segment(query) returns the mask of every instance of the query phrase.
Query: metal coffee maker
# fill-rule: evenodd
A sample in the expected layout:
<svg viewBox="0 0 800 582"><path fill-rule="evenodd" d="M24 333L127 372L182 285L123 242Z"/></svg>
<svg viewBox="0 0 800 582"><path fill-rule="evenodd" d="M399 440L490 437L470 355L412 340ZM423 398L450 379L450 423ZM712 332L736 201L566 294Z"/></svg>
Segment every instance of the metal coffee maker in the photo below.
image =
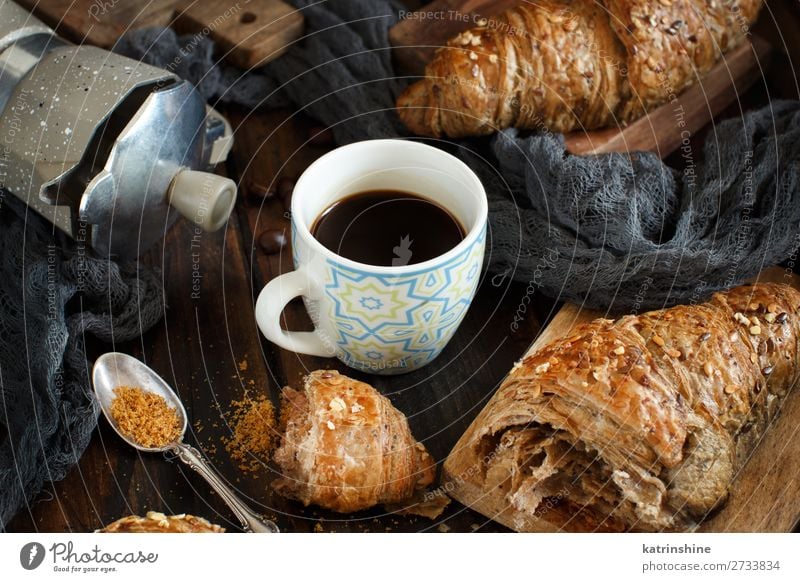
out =
<svg viewBox="0 0 800 582"><path fill-rule="evenodd" d="M91 245L99 255L133 259L162 238L179 213L209 232L220 228L227 221L236 199L236 183L207 171L225 159L232 145L231 126L214 110L209 108L193 85L164 70L91 46L74 46L56 36L52 30L12 1L0 1L0 184L66 233Z"/></svg>

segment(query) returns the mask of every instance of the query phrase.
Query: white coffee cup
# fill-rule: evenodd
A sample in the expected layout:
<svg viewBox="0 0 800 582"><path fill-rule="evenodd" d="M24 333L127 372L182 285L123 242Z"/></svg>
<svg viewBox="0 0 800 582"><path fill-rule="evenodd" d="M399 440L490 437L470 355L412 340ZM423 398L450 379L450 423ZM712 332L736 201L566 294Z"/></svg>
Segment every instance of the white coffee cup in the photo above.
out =
<svg viewBox="0 0 800 582"><path fill-rule="evenodd" d="M337 148L313 162L297 181L291 203L293 253L295 270L271 280L259 294L255 312L259 328L268 339L286 350L317 356L335 356L351 367L380 374L394 374L414 370L432 361L453 336L475 294L483 262L487 217L487 199L481 182L468 166L443 150L410 140L368 140ZM353 194L372 190L398 190L414 193L447 209L463 226L467 235L457 246L437 257L420 263L397 266L378 266L360 263L335 254L312 236L310 229L317 218L336 201ZM316 329L312 332L284 331L280 325L280 315L288 302L301 295Z"/></svg>

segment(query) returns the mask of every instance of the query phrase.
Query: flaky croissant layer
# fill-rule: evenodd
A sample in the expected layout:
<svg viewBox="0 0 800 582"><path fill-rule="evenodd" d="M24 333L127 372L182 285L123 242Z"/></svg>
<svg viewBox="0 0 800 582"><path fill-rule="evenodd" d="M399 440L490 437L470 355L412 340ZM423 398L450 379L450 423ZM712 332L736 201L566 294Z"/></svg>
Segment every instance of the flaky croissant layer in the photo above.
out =
<svg viewBox="0 0 800 582"><path fill-rule="evenodd" d="M282 440L273 457L283 473L272 485L279 494L301 501L306 505L313 504L343 513L366 509L379 504L399 503L410 498L418 490L432 483L435 476L435 463L422 444L416 441L411 433L405 416L371 386L339 374L333 370L319 370L307 375L303 392L286 387L283 392L281 415Z"/></svg>
<svg viewBox="0 0 800 582"><path fill-rule="evenodd" d="M98 530L98 533L222 533L226 530L222 527L211 523L206 519L188 514L168 515L158 512L150 511L143 517L135 515L127 516L109 524L102 529Z"/></svg>
<svg viewBox="0 0 800 582"><path fill-rule="evenodd" d="M612 320L600 319L576 328L570 336L542 348L519 363L468 430L457 453L479 468L484 492L504 492L507 503L523 515L551 520L570 530L689 530L724 501L734 475L741 468L786 396L800 378L800 291L783 284L757 284L713 295L711 301Z"/></svg>

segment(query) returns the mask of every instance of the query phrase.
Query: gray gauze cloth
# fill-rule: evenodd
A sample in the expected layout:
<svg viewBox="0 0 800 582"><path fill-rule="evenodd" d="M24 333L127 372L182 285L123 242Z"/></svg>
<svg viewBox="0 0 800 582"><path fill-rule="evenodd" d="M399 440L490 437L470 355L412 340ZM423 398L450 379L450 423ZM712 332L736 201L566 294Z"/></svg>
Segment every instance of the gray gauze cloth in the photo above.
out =
<svg viewBox="0 0 800 582"><path fill-rule="evenodd" d="M163 291L154 273L137 270L135 264L120 265L107 259L101 259L66 237L54 233L54 227L10 194L0 190L0 248L3 258L0 268L0 531L4 530L15 513L28 505L46 482L61 480L84 452L97 421L98 410L92 392L89 376L91 365L87 360L84 342L87 334L107 342L128 340L138 336L157 322L163 314Z"/></svg>
<svg viewBox="0 0 800 582"><path fill-rule="evenodd" d="M641 310L704 298L713 291L737 285L766 267L787 260L798 249L800 217L800 102L775 102L766 108L716 125L707 138L702 153L693 151L684 171L676 172L651 153L574 156L566 153L562 136L548 134L526 135L508 129L490 138L433 143L453 150L481 176L489 195L491 236L487 262L497 286L509 278L526 283L528 291L603 309ZM116 50L170 69L197 84L208 100L254 107L290 106L331 127L339 144L372 138L409 137L394 111L395 98L411 79L394 73L387 31L397 21L403 5L385 0L292 0L306 18L306 33L287 53L259 70L243 72L213 58L213 43L202 35L178 37L169 29L147 29L132 32L121 40Z"/></svg>

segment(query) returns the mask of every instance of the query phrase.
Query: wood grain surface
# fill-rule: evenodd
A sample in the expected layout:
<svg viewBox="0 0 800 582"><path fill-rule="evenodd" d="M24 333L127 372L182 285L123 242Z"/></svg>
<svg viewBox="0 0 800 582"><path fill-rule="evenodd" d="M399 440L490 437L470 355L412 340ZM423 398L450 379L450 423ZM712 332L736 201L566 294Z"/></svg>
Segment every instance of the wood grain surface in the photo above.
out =
<svg viewBox="0 0 800 582"><path fill-rule="evenodd" d="M58 34L75 43L86 43L105 48L111 48L123 34L129 30L149 26L164 26L169 25L176 9L183 0L71 0L67 3L62 0L15 0L22 6L30 10L47 25L55 29Z"/></svg>
<svg viewBox="0 0 800 582"><path fill-rule="evenodd" d="M18 0L21 5L30 10L46 24L54 28L59 35L74 43L86 43L110 49L127 31L150 26L170 26L180 34L195 34L213 39L219 47L219 57L240 68L248 69L265 64L281 55L302 34L304 22L301 13L282 0L250 0L245 3L240 0L208 1L192 0L73 0L67 3L60 0Z"/></svg>
<svg viewBox="0 0 800 582"><path fill-rule="evenodd" d="M178 33L208 34L219 46L220 56L239 68L249 69L263 65L283 54L302 33L304 22L302 14L287 3L281 0L251 0L243 5L240 0L227 0L211 2L196 2L186 3L183 9L178 12L173 26Z"/></svg>
<svg viewBox="0 0 800 582"><path fill-rule="evenodd" d="M730 495L724 506L701 524L700 531L711 532L792 532L800 522L800 386L794 386L783 402L779 415L768 428L749 460L737 473L730 488ZM467 456L460 453L468 444L460 440L444 463L443 486L450 496L468 507L517 531L546 532L560 532L559 525L571 516L559 514L559 507L537 519L512 508L501 491L484 492L474 477L480 470L471 464ZM575 326L610 314L581 308L573 304L565 304L527 350L524 357L560 338L568 335ZM781 268L771 268L764 271L756 280L788 283L800 289L800 276Z"/></svg>

